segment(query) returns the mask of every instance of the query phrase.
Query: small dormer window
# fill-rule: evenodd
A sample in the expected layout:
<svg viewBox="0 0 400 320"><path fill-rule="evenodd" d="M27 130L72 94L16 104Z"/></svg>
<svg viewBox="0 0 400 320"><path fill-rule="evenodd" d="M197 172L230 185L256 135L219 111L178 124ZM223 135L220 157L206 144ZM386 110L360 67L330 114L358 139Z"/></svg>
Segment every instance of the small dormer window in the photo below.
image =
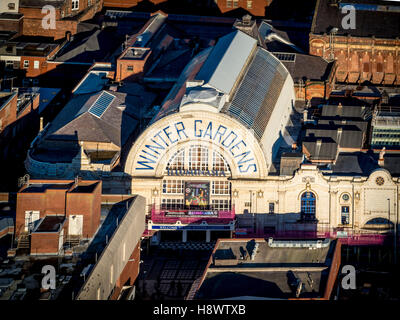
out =
<svg viewBox="0 0 400 320"><path fill-rule="evenodd" d="M72 0L72 10L78 10L79 8L79 0Z"/></svg>

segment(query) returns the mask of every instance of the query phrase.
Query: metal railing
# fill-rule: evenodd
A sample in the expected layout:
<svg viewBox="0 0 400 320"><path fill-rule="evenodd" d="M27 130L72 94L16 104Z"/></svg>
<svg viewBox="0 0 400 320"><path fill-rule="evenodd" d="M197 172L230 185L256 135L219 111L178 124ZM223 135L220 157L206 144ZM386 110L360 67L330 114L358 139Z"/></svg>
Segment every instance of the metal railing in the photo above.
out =
<svg viewBox="0 0 400 320"><path fill-rule="evenodd" d="M209 206L209 209L187 208L171 209L169 210L160 208L153 205L151 212L151 219L153 223L160 223L173 224L179 221L184 224L195 223L200 223L204 221L208 223L225 224L230 222L235 219L235 211L233 205L230 210L216 210Z"/></svg>

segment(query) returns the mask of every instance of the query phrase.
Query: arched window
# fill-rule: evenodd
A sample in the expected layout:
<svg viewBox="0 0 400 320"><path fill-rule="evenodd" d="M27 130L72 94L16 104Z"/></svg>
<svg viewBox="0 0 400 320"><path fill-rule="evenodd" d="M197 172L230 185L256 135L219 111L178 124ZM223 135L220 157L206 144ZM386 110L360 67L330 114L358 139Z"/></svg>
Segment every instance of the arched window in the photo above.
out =
<svg viewBox="0 0 400 320"><path fill-rule="evenodd" d="M167 165L166 169L169 170L183 170L184 168L185 155L185 151L183 150L179 150L172 156Z"/></svg>
<svg viewBox="0 0 400 320"><path fill-rule="evenodd" d="M363 228L366 229L376 230L383 229L392 229L394 226L393 222L392 222L385 218L383 218L377 217L379 218L374 218L369 220L364 226Z"/></svg>
<svg viewBox="0 0 400 320"><path fill-rule="evenodd" d="M304 220L313 220L315 219L316 207L316 198L314 194L315 193L309 192L307 191L302 194L301 199L301 218Z"/></svg>

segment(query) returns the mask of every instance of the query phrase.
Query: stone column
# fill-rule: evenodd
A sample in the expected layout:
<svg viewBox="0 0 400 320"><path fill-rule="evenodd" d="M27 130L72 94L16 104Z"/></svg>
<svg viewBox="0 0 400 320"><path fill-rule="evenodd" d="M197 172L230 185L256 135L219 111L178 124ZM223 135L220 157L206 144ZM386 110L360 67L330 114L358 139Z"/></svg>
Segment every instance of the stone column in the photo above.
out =
<svg viewBox="0 0 400 320"><path fill-rule="evenodd" d="M206 241L208 244L211 240L211 231L210 230L206 230Z"/></svg>

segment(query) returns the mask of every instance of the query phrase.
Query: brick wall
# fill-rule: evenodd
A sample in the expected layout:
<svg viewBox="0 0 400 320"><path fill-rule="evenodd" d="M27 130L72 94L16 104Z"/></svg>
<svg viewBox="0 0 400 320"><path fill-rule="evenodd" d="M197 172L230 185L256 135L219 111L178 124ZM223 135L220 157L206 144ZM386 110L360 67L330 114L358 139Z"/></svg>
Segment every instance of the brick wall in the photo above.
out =
<svg viewBox="0 0 400 320"><path fill-rule="evenodd" d="M245 0L239 0L235 1L231 0L219 0L215 1L221 13L225 13L233 10L237 10L238 8L242 8L250 13L255 16L265 16L265 8L269 6L269 4L273 1L269 0L255 0L251 1Z"/></svg>
<svg viewBox="0 0 400 320"><path fill-rule="evenodd" d="M131 80L135 80L142 76L146 70L148 66L149 57L150 57L152 52L149 48L148 50L144 55L142 59L121 59L125 55L125 51L117 60L116 81Z"/></svg>
<svg viewBox="0 0 400 320"><path fill-rule="evenodd" d="M326 59L330 58L332 51L337 63L337 70L336 77L339 82L360 83L366 81L370 81L375 84L400 84L400 56L397 49L400 44L400 40L392 39L386 39L366 38L338 36L334 37L334 50L330 50L329 35L320 35L310 34L310 54L318 55Z"/></svg>
<svg viewBox="0 0 400 320"><path fill-rule="evenodd" d="M120 294L122 289L124 285L132 286L135 282L140 270L139 268L140 264L140 243L139 241L134 250L128 260L132 261L128 261L118 279L112 295L111 294L110 300L116 300Z"/></svg>
<svg viewBox="0 0 400 320"><path fill-rule="evenodd" d="M0 128L0 132L7 126L11 124L16 121L17 101L17 94L15 94L12 98L0 111L0 119L1 123Z"/></svg>
<svg viewBox="0 0 400 320"><path fill-rule="evenodd" d="M67 0L62 8L56 8L56 29L44 29L42 26L42 19L47 15L41 12L42 8L40 7L20 7L19 12L24 14L23 25L23 34L31 36L41 36L52 37L56 40L66 37L67 33L71 33L73 35L77 33L77 27L79 22L91 19L97 12L101 11L103 4L103 0L92 0L92 6L88 7L88 0L79 0L79 10L72 10L71 4L71 0Z"/></svg>
<svg viewBox="0 0 400 320"><path fill-rule="evenodd" d="M40 211L40 218L43 218L47 215L66 215L67 219L71 215L83 215L83 232L82 236L87 237L92 237L100 224L102 183L100 181L92 193L66 193L68 189L47 189L46 192L39 192L35 193L31 192L18 192L17 196L16 219L16 236L18 237L20 233L24 231L25 219L25 211ZM65 235L67 235L68 227L68 219L64 225ZM57 183L71 183L71 180L58 180ZM50 183L55 181L49 180L37 180L41 183Z"/></svg>
<svg viewBox="0 0 400 320"><path fill-rule="evenodd" d="M97 230L98 226L100 225L101 205L101 182L96 187L93 193L67 193L67 217L70 217L72 215L83 215L83 225L82 236L85 238L91 238ZM68 220L67 223L68 226Z"/></svg>
<svg viewBox="0 0 400 320"><path fill-rule="evenodd" d="M140 1L141 0L104 0L104 7L124 8L128 8L136 6Z"/></svg>
<svg viewBox="0 0 400 320"><path fill-rule="evenodd" d="M23 30L23 18L22 18L18 20L16 19L0 19L0 31L12 31L17 32L17 36L22 34Z"/></svg>
<svg viewBox="0 0 400 320"><path fill-rule="evenodd" d="M32 233L31 238L31 254L57 254L59 250L59 240L60 232L53 232L49 233Z"/></svg>

